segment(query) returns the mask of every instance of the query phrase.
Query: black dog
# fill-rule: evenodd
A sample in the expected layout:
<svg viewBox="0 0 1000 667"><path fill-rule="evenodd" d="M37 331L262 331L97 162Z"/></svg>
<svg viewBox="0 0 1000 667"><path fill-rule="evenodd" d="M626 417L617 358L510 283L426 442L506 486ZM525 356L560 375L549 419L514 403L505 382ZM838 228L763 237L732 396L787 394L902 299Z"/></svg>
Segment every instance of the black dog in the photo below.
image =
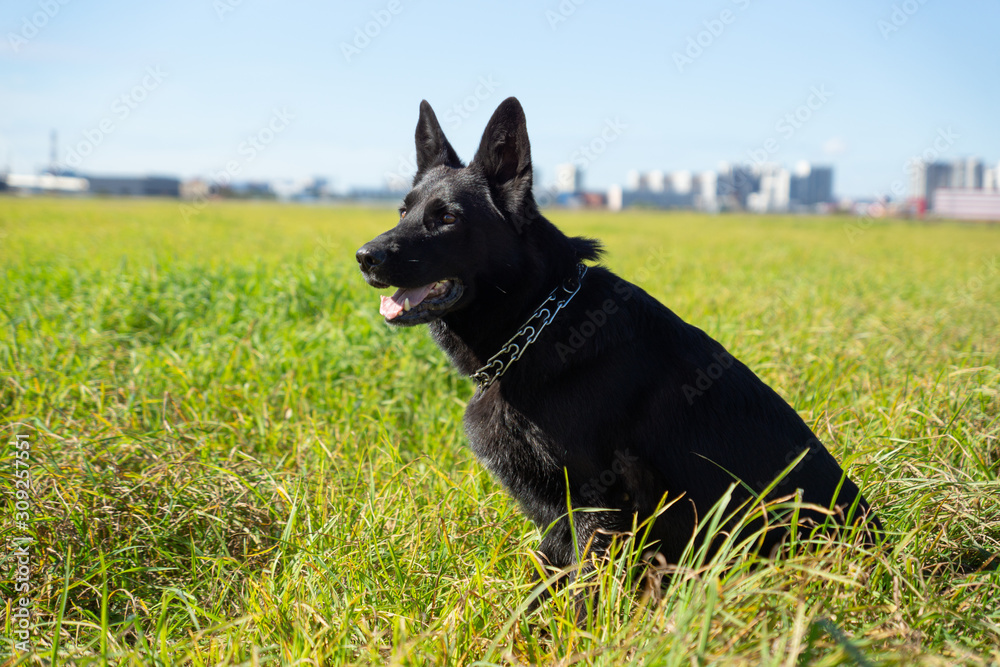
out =
<svg viewBox="0 0 1000 667"><path fill-rule="evenodd" d="M478 387L466 410L465 425L473 450L546 533L539 553L553 567L574 565L578 554L602 554L612 534L625 531L654 514L663 501L676 501L654 521L649 539L670 563L678 560L708 511L734 483L733 502L751 504L800 491L805 507L798 516L799 523L820 522L835 527L861 522L871 544L882 528L856 486L794 410L751 371L701 330L688 324L642 290L601 267L582 264L599 258L601 247L595 240L568 237L540 215L532 194L532 168L524 112L515 97L500 104L488 124L474 159L465 167L447 141L429 104L422 101L416 135L418 173L400 211L400 223L358 250L356 257L367 282L376 288L398 287L394 296L382 296L381 314L393 325L428 323L433 337L462 373L477 379ZM788 531L789 520L770 522L758 545L762 554L777 545ZM567 493L573 508L607 508L603 511L574 512L572 531L567 516ZM772 489L772 481L798 459L798 464Z"/></svg>

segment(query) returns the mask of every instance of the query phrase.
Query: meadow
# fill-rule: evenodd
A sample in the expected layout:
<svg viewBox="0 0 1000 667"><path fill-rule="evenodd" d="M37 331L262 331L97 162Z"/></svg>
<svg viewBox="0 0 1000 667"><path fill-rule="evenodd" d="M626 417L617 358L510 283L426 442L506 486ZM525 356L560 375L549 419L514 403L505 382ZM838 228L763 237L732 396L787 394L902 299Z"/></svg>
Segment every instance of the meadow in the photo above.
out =
<svg viewBox="0 0 1000 667"><path fill-rule="evenodd" d="M882 551L849 544L800 549L750 569L734 547L712 559L692 558L660 587L639 585L629 542L590 582L602 591L589 626L575 625L572 591L563 591L533 612L532 549L540 535L468 451L460 418L474 385L453 370L423 328L390 329L378 314L378 292L363 283L353 257L356 247L396 222L393 210L215 202L185 218L174 201L0 199L0 481L3 487L0 653L10 664L139 665L541 664L983 665L1000 663L1000 573L980 564L1000 543L1000 228L968 223L859 222L852 218L552 211L549 217L567 232L603 239L607 265L722 342L795 407L876 505L890 535ZM17 652L20 597L31 600L29 652ZM16 544L27 545L28 568L18 580ZM30 470L31 489L18 497L16 472Z"/></svg>

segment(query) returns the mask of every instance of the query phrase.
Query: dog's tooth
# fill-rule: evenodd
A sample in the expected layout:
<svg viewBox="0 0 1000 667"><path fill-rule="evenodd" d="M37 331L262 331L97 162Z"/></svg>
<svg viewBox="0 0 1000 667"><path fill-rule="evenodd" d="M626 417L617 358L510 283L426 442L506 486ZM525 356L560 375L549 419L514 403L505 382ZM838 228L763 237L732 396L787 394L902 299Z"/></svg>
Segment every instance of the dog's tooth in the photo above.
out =
<svg viewBox="0 0 1000 667"><path fill-rule="evenodd" d="M411 306L409 298L407 296L404 301L404 311L408 312L409 311L411 310Z"/></svg>

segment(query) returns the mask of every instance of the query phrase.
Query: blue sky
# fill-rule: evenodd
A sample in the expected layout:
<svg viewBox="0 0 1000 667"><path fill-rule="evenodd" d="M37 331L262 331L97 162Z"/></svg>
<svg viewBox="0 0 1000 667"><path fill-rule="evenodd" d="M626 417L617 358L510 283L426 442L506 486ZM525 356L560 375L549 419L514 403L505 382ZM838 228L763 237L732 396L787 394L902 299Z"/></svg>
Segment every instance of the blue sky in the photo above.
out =
<svg viewBox="0 0 1000 667"><path fill-rule="evenodd" d="M586 184L595 188L623 182L628 169L713 169L722 161L749 161L754 154L791 167L800 159L835 165L837 194L868 198L906 179L905 161L933 147L942 130L950 136L939 157L981 156L994 166L1000 158L1000 3L880 0L655 2L613 3L602 0L439 2L428 0L369 0L354 3L280 2L273 0L182 0L154 3L72 0L5 0L0 8L0 166L30 172L48 163L50 130L59 130L61 160L76 146L79 171L97 173L159 173L209 176L235 164L239 179L328 176L338 188L383 183L386 173L407 172L420 99L426 98L435 108L454 147L465 160L471 158L490 113L506 96L518 96L526 111L536 169L548 183L558 162L586 162Z"/></svg>

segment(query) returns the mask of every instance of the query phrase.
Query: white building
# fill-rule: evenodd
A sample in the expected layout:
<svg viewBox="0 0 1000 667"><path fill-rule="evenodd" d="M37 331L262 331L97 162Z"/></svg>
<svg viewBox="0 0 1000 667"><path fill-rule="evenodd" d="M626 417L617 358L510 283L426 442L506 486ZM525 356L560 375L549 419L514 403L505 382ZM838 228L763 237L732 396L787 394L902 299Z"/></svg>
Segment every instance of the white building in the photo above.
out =
<svg viewBox="0 0 1000 667"><path fill-rule="evenodd" d="M611 185L607 192L607 206L610 211L622 211L624 202L623 189L620 185Z"/></svg>
<svg viewBox="0 0 1000 667"><path fill-rule="evenodd" d="M60 176L47 173L41 174L7 174L4 178L7 187L11 189L32 192L55 192L78 193L87 192L90 187L88 179L80 177Z"/></svg>
<svg viewBox="0 0 1000 667"><path fill-rule="evenodd" d="M654 170L645 174L646 187L652 192L664 192L667 188L667 180L663 171L659 170Z"/></svg>
<svg viewBox="0 0 1000 667"><path fill-rule="evenodd" d="M628 171L626 178L626 190L632 191L636 191L644 189L644 179L642 174L637 170L633 170Z"/></svg>
<svg viewBox="0 0 1000 667"><path fill-rule="evenodd" d="M688 194L692 192L693 179L691 171L682 170L680 171L675 171L670 174L670 187L671 191L677 194Z"/></svg>
<svg viewBox="0 0 1000 667"><path fill-rule="evenodd" d="M983 172L983 189L987 191L1000 191L1000 162L997 166L990 168L985 168Z"/></svg>
<svg viewBox="0 0 1000 667"><path fill-rule="evenodd" d="M695 207L702 211L715 212L719 210L718 201L717 197L718 187L718 173L709 170L699 173L696 180Z"/></svg>
<svg viewBox="0 0 1000 667"><path fill-rule="evenodd" d="M955 160L953 164L952 171L951 187L961 189L983 189L984 172L982 160L972 157L963 159L961 158Z"/></svg>
<svg viewBox="0 0 1000 667"><path fill-rule="evenodd" d="M556 190L560 193L573 193L580 192L583 188L583 172L575 164L569 163L565 163L555 166L555 184Z"/></svg>
<svg viewBox="0 0 1000 667"><path fill-rule="evenodd" d="M759 167L760 185L758 191L750 194L747 199L747 209L756 212L783 212L789 209L791 175L788 170L774 164L764 164Z"/></svg>

